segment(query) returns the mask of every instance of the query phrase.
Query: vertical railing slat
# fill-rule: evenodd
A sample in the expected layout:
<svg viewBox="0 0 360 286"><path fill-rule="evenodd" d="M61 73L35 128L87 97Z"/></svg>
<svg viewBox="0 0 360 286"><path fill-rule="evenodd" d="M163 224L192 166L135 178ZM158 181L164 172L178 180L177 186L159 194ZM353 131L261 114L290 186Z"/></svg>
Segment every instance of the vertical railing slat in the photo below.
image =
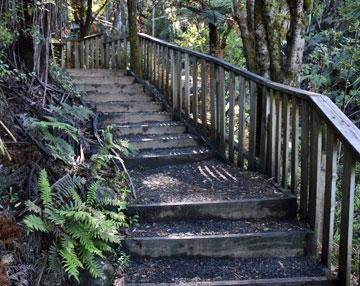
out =
<svg viewBox="0 0 360 286"><path fill-rule="evenodd" d="M225 97L225 73L224 68L220 66L219 69L219 82L218 109L219 123L218 121L219 139L219 151L220 155L224 160L226 157L226 125L225 104L226 106Z"/></svg>
<svg viewBox="0 0 360 286"><path fill-rule="evenodd" d="M325 185L324 204L324 208L323 212L324 214L323 227L322 246L321 259L324 265L331 267L331 258L332 246L334 230L335 206L336 187L337 173L337 140L335 136L331 127L327 126L326 143L326 164Z"/></svg>
<svg viewBox="0 0 360 286"><path fill-rule="evenodd" d="M184 67L185 71L184 84L184 108L186 119L189 119L190 107L190 87L189 64L190 66L189 59L189 54L185 53L184 58Z"/></svg>
<svg viewBox="0 0 360 286"><path fill-rule="evenodd" d="M193 59L192 66L192 72L193 84L192 103L192 111L194 123L196 126L198 123L198 72L197 59L195 56L191 59Z"/></svg>
<svg viewBox="0 0 360 286"><path fill-rule="evenodd" d="M201 122L203 131L206 132L207 125L206 114L206 62L203 58L203 60L201 60Z"/></svg>
<svg viewBox="0 0 360 286"><path fill-rule="evenodd" d="M172 102L171 100L173 112L175 112L177 100L177 86L176 65L175 52L172 48L171 51L171 76L172 94Z"/></svg>
<svg viewBox="0 0 360 286"><path fill-rule="evenodd" d="M267 144L268 145L267 160L267 173L270 177L274 177L275 175L275 157L276 125L276 110L275 103L274 92L271 88L269 91L269 123L268 132L269 130Z"/></svg>
<svg viewBox="0 0 360 286"><path fill-rule="evenodd" d="M266 173L266 168L267 148L268 126L269 104L269 98L268 96L266 87L262 87L262 95L261 93L262 98L261 101L262 105L261 124L260 145L260 170L262 173Z"/></svg>
<svg viewBox="0 0 360 286"><path fill-rule="evenodd" d="M282 187L285 189L289 188L288 187L288 178L289 174L288 170L289 160L289 140L290 128L289 124L290 120L290 107L288 97L288 95L284 93L282 96L283 100L282 101L282 105L283 109L282 114L283 115L282 120L283 120L282 124L283 128L282 149Z"/></svg>
<svg viewBox="0 0 360 286"><path fill-rule="evenodd" d="M309 189L309 221L310 227L314 232L314 240L316 243L318 236L319 219L318 215L319 195L321 166L322 140L321 123L317 113L313 108L311 111L311 117L310 140L310 166Z"/></svg>
<svg viewBox="0 0 360 286"><path fill-rule="evenodd" d="M292 129L291 127L292 134L291 155L291 189L293 193L296 193L298 185L297 171L299 162L298 163L299 145L299 112L299 108L298 101L296 97L292 97Z"/></svg>
<svg viewBox="0 0 360 286"><path fill-rule="evenodd" d="M356 164L355 157L352 153L350 148L346 145L344 145L344 167L343 171L342 194L341 212L340 231L339 260L339 271L338 275L340 283L340 285L349 286L351 283L351 268L352 250L353 228L354 205L355 189L355 168Z"/></svg>
<svg viewBox="0 0 360 286"><path fill-rule="evenodd" d="M170 48L166 47L165 52L165 58L166 60L165 65L166 69L165 84L165 93L167 97L168 101L169 99L171 94L169 90L170 70L170 60L169 49Z"/></svg>
<svg viewBox="0 0 360 286"><path fill-rule="evenodd" d="M216 68L215 64L211 63L210 64L210 106L211 136L211 137L214 142L217 138L216 139L217 133L217 110L216 105L217 107L216 87L216 82L217 78L216 73Z"/></svg>
<svg viewBox="0 0 360 286"><path fill-rule="evenodd" d="M177 101L176 105L177 107L176 109L179 114L181 113L182 107L182 85L182 56L181 51L177 51Z"/></svg>
<svg viewBox="0 0 360 286"><path fill-rule="evenodd" d="M277 182L280 182L281 176L281 162L280 158L281 154L281 149L282 129L281 121L282 115L282 102L280 96L281 95L277 92L275 93L276 105L276 131L275 152L275 177Z"/></svg>
<svg viewBox="0 0 360 286"><path fill-rule="evenodd" d="M238 100L239 112L238 133L238 165L242 170L244 167L244 145L245 113L245 82L244 78L240 76L239 79L239 93Z"/></svg>
<svg viewBox="0 0 360 286"><path fill-rule="evenodd" d="M249 170L253 171L255 170L256 148L256 129L257 107L257 86L255 82L251 81L250 81L249 85L250 91L250 113L249 134L249 141L248 162L248 166Z"/></svg>
<svg viewBox="0 0 360 286"><path fill-rule="evenodd" d="M308 208L309 176L309 107L307 102L304 99L301 103L301 179L300 196L300 200L299 215L303 222L307 222L308 218Z"/></svg>
<svg viewBox="0 0 360 286"><path fill-rule="evenodd" d="M230 72L229 79L230 80L229 85L229 160L233 165L234 161L234 143L235 113L235 74L232 72Z"/></svg>

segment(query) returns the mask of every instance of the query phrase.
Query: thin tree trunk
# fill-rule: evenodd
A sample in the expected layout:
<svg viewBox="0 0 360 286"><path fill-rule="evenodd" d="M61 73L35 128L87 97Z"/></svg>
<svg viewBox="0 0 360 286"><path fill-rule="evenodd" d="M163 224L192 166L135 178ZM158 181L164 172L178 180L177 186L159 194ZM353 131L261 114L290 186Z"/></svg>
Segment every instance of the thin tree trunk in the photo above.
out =
<svg viewBox="0 0 360 286"><path fill-rule="evenodd" d="M131 56L130 61L130 65L132 70L138 78L142 78L141 61L141 55L138 36L137 35L137 9L136 5L137 1L135 0L129 0L127 1L128 11L129 34L130 48L130 52Z"/></svg>

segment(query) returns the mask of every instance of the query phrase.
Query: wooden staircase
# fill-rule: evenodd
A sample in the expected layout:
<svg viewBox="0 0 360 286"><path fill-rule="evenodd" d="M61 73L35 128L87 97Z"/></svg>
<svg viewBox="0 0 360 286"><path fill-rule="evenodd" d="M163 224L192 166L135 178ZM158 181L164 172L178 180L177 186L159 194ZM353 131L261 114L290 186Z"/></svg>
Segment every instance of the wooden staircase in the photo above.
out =
<svg viewBox="0 0 360 286"><path fill-rule="evenodd" d="M333 283L326 269L315 257L314 232L297 220L297 199L292 193L282 189L272 181L258 174L230 166L218 159L213 151L206 147L198 136L191 134L184 123L173 120L173 115L160 103L143 91L143 86L134 82L134 78L111 70L93 69L89 70L69 69L68 71L77 84L80 90L86 92L84 99L103 114L100 119L102 125L116 124L115 132L118 137L127 140L139 149L139 153L128 159L138 198L132 201L128 208L129 214L139 214L139 225L130 228L124 245L131 257L130 265L124 272L126 285L318 285L329 285Z"/></svg>

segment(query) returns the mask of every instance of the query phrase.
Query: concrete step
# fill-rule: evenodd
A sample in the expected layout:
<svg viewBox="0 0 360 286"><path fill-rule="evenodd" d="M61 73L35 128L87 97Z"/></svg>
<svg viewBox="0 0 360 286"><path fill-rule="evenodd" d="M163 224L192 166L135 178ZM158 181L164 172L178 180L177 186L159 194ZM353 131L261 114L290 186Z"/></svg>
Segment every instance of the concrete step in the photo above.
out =
<svg viewBox="0 0 360 286"><path fill-rule="evenodd" d="M128 205L128 213L131 215L138 215L141 221L174 221L200 219L243 219L284 218L291 219L295 218L297 205L295 196L289 195L284 197L228 200L203 201L163 203L141 203L133 202Z"/></svg>
<svg viewBox="0 0 360 286"><path fill-rule="evenodd" d="M183 148L160 149L158 150L148 150L142 151L133 156L126 159L126 164L131 168L142 167L142 168L146 167L151 168L157 166L161 166L178 164L182 164L188 162L194 162L206 160L214 157L215 153L204 147L196 146L197 147Z"/></svg>
<svg viewBox="0 0 360 286"><path fill-rule="evenodd" d="M84 85L91 85L91 86L95 85L100 85L100 86L110 84L114 85L119 84L130 84L134 83L134 78L129 76L101 76L97 77L85 76L79 76L77 77L73 77L75 84Z"/></svg>
<svg viewBox="0 0 360 286"><path fill-rule="evenodd" d="M101 122L103 125L114 124L129 124L133 123L152 122L167 122L171 121L172 117L170 113L166 112L147 112L131 113L127 112L129 113L109 113L102 116L101 117Z"/></svg>
<svg viewBox="0 0 360 286"><path fill-rule="evenodd" d="M130 113L139 112L158 112L162 111L162 105L156 102L150 102L146 104L142 102L120 101L108 101L110 102L95 103L94 105L98 111L105 113L118 112L132 112ZM146 98L145 95L144 98Z"/></svg>
<svg viewBox="0 0 360 286"><path fill-rule="evenodd" d="M198 146L198 137L188 134L169 134L167 135L138 135L128 136L121 139L129 141L132 145L136 146L140 150L150 150L148 149L156 150L174 148L181 148L194 147Z"/></svg>
<svg viewBox="0 0 360 286"><path fill-rule="evenodd" d="M251 258L206 258L202 257L192 258L138 258L134 257L120 275L124 281L126 286L173 286L177 285L188 286L231 286L237 285L256 286L323 286L336 285L336 281L331 277L326 269L317 260L310 257L291 257Z"/></svg>
<svg viewBox="0 0 360 286"><path fill-rule="evenodd" d="M114 130L115 134L118 136L123 136L137 134L144 134L142 135L153 134L161 135L168 134L180 134L185 132L186 128L183 123L174 121L169 121L171 122L166 122L162 123L162 122L133 124L122 125L118 125Z"/></svg>
<svg viewBox="0 0 360 286"><path fill-rule="evenodd" d="M84 76L97 78L95 77L101 77L105 75L116 76L123 76L127 74L128 73L124 70L119 70L101 69L66 69L66 70L72 78L73 77L82 77Z"/></svg>
<svg viewBox="0 0 360 286"><path fill-rule="evenodd" d="M121 92L113 93L106 93L108 92L101 93L97 93L89 92L84 95L84 100L92 104L100 103L115 102L125 102L123 101L130 102L134 102L147 103L153 101L153 99L145 94L144 94L142 90L137 93L131 93L120 91Z"/></svg>
<svg viewBox="0 0 360 286"><path fill-rule="evenodd" d="M282 257L301 256L313 253L309 247L312 245L313 233L303 225L296 222L278 220L278 221L259 220L251 221L207 220L202 221L190 221L164 222L149 223L131 228L129 232L129 236L125 238L124 245L129 253L133 256L154 257L187 257L191 256L214 257L231 257L235 258L264 257L280 256Z"/></svg>

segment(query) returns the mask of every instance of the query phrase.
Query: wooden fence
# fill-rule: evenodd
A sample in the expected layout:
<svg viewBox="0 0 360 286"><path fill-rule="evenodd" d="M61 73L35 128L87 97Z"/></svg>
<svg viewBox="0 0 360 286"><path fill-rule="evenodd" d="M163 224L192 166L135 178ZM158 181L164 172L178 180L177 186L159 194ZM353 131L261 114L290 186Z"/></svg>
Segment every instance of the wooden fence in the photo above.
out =
<svg viewBox="0 0 360 286"><path fill-rule="evenodd" d="M144 34L139 34L144 77L148 80L164 95L174 114L184 119L203 134L223 159L245 170L257 171L275 179L283 189L288 189L298 197L299 206L298 213L300 219L314 231L316 241L322 246L316 249L316 242L313 255L319 255L324 264L330 268L335 221L335 212L338 206L341 210L339 229L340 234L339 253L339 270L338 277L341 285L350 285L355 187L355 168L360 159L360 131L327 96L310 92L276 83L214 57L174 45ZM126 67L127 60L119 61L119 54L126 60L126 42L119 39L104 40L103 36L96 35L75 43L75 54L71 56L73 44L67 43L67 55L64 61L67 67L94 68L100 67L107 68ZM337 182L341 182L341 207L336 196ZM74 64L68 64L70 57L74 57ZM342 170L337 169L341 164Z"/></svg>

